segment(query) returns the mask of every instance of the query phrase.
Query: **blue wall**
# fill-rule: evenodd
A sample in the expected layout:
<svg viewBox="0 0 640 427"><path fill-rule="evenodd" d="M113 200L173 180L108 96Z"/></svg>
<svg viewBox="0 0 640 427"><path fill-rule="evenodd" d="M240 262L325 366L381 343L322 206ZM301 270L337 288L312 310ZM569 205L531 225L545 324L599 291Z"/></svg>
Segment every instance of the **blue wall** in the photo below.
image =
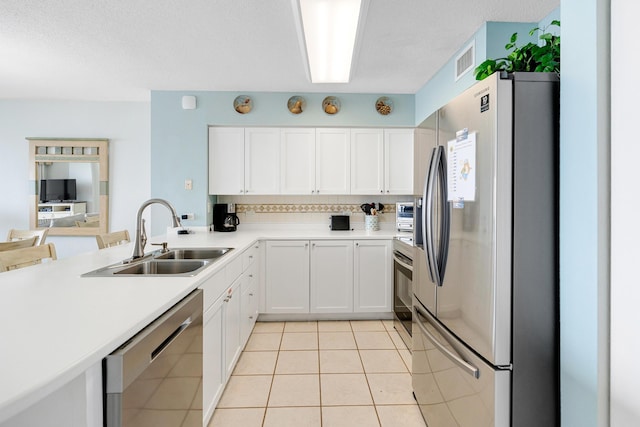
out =
<svg viewBox="0 0 640 427"><path fill-rule="evenodd" d="M305 98L307 106L303 113L298 115L291 114L286 107L288 99L294 94L288 93L188 92L152 91L151 96L151 196L165 198L173 203L179 213L195 213L195 220L183 222L185 226L207 225L208 177L208 142L207 131L209 125L233 126L298 126L321 127L341 126L384 127L414 127L414 96L405 94L385 95L392 99L394 107L391 114L382 117L375 109L375 102L382 94L333 94L341 100L341 111L335 115L327 115L322 109L322 100L329 94L307 93L295 93ZM253 108L250 114L239 114L233 108L233 100L240 94L252 97ZM197 110L183 110L181 106L182 95L195 95L197 99ZM162 219L154 220L155 216L152 210L152 235L163 233L168 223ZM184 189L184 179L193 179L193 191Z"/></svg>
<svg viewBox="0 0 640 427"><path fill-rule="evenodd" d="M608 424L608 330L609 184L608 180L609 110L609 58L608 39L609 0L567 0L562 2L561 20L562 26L561 106L560 221L561 341L561 398L563 426L595 427Z"/></svg>
<svg viewBox="0 0 640 427"><path fill-rule="evenodd" d="M521 23L487 22L466 42L462 45L460 49L436 74L431 80L415 94L416 112L415 122L417 126L431 114L454 97L461 93L476 82L473 71L469 72L457 81L454 80L455 57L475 39L475 66L480 65L486 58L500 58L506 55L504 47L509 41L513 33L518 33L518 45L526 44L530 41L535 41L536 37L529 36L529 31L539 25L532 23Z"/></svg>

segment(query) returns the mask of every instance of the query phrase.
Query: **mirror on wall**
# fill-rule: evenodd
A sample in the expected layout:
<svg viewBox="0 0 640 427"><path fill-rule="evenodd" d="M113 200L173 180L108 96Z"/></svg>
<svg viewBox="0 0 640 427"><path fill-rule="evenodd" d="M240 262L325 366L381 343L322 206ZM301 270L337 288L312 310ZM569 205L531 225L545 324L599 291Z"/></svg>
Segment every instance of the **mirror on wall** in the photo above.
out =
<svg viewBox="0 0 640 427"><path fill-rule="evenodd" d="M62 235L91 236L108 232L108 139L84 139L28 138L29 146L29 179L32 190L30 197L30 228L49 228L49 235Z"/></svg>

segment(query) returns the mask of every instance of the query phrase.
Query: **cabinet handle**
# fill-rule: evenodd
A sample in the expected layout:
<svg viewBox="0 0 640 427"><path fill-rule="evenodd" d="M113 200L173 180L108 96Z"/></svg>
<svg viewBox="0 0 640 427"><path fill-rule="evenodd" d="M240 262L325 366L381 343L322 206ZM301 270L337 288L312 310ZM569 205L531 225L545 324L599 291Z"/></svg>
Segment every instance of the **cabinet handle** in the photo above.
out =
<svg viewBox="0 0 640 427"><path fill-rule="evenodd" d="M252 278L253 278L253 274L249 274L249 277Z"/></svg>
<svg viewBox="0 0 640 427"><path fill-rule="evenodd" d="M383 190L380 190L380 193L383 193Z"/></svg>
<svg viewBox="0 0 640 427"><path fill-rule="evenodd" d="M226 298L225 297L224 302L229 302L230 298Z"/></svg>
<svg viewBox="0 0 640 427"><path fill-rule="evenodd" d="M308 243L305 243L305 248L306 248L310 245Z"/></svg>
<svg viewBox="0 0 640 427"><path fill-rule="evenodd" d="M253 257L251 254L249 257L250 260L254 258Z"/></svg>
<svg viewBox="0 0 640 427"><path fill-rule="evenodd" d="M356 247L359 247L359 243L356 243Z"/></svg>
<svg viewBox="0 0 640 427"><path fill-rule="evenodd" d="M253 293L249 293L249 296L254 296L254 294Z"/></svg>
<svg viewBox="0 0 640 427"><path fill-rule="evenodd" d="M316 194L317 192L319 195L320 190L316 190Z"/></svg>
<svg viewBox="0 0 640 427"><path fill-rule="evenodd" d="M390 190L387 190L387 193L390 193Z"/></svg>
<svg viewBox="0 0 640 427"><path fill-rule="evenodd" d="M314 192L315 194L315 190L311 190L312 195Z"/></svg>
<svg viewBox="0 0 640 427"><path fill-rule="evenodd" d="M249 316L249 319L253 319L253 316Z"/></svg>

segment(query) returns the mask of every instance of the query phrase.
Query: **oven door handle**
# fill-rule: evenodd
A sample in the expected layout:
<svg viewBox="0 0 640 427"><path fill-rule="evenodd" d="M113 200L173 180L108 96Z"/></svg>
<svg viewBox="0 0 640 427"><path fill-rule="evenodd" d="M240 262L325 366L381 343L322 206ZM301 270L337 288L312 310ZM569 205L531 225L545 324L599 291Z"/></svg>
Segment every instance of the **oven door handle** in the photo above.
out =
<svg viewBox="0 0 640 427"><path fill-rule="evenodd" d="M409 264L405 261L400 258L396 252L397 251L394 251L393 256L394 262L396 262L401 266L407 269L412 272L413 272L413 268L411 264Z"/></svg>

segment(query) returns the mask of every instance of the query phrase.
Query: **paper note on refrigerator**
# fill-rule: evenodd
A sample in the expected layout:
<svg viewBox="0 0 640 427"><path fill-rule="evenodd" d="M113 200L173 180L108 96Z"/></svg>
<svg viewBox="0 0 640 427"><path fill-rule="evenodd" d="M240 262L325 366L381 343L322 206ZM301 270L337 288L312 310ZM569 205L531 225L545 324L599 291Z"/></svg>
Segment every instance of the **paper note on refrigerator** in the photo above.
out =
<svg viewBox="0 0 640 427"><path fill-rule="evenodd" d="M454 202L454 207L458 206L463 207L464 201L475 201L476 175L476 133L474 132L460 138L449 141L447 147L448 169L447 173L448 201Z"/></svg>

